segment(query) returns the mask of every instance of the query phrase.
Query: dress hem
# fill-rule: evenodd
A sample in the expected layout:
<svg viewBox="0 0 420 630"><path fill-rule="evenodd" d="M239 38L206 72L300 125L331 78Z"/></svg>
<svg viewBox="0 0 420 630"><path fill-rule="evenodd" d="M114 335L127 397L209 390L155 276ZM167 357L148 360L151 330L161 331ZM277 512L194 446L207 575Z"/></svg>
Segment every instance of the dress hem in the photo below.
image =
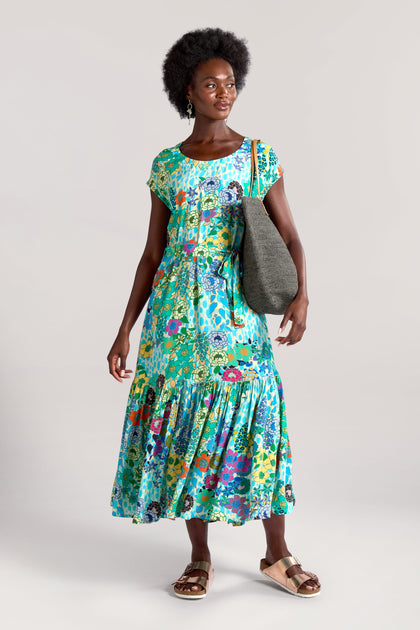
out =
<svg viewBox="0 0 420 630"><path fill-rule="evenodd" d="M143 519L132 514L120 514L113 512L112 516L116 518L132 518L132 524L138 525L141 524L148 524L155 523L162 519L168 519L174 521L178 519L185 520L190 520L193 518L198 518L203 521L208 523L221 522L235 526L241 526L248 522L256 520L264 520L271 517L273 515L284 515L291 514L294 510L294 503L290 503L291 508L285 511L271 510L270 517L261 515L251 516L248 518L241 520L237 520L226 518L220 518L212 519L194 515L187 515L177 514L173 515L167 514L162 514L158 517L147 520Z"/></svg>

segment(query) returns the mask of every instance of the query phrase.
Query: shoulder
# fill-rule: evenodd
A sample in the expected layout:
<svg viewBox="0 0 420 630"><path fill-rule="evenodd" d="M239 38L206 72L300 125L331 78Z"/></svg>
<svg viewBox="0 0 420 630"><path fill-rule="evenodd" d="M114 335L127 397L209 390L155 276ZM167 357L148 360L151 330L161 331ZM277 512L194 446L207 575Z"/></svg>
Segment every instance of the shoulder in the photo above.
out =
<svg viewBox="0 0 420 630"><path fill-rule="evenodd" d="M274 147L271 143L257 137L256 136L257 144L257 155L260 168L268 167L271 165L277 166L279 163L279 159L276 151ZM249 152L251 148L252 137L249 140Z"/></svg>
<svg viewBox="0 0 420 630"><path fill-rule="evenodd" d="M277 152L271 144L267 142L262 140L258 140L257 145L257 151L258 161L260 165L263 169L279 171L281 175L283 172Z"/></svg>
<svg viewBox="0 0 420 630"><path fill-rule="evenodd" d="M279 179L284 175L284 169L279 160L277 153L271 144L263 140L258 140L257 145L257 153L259 172L262 182L264 195L268 192L269 188Z"/></svg>
<svg viewBox="0 0 420 630"><path fill-rule="evenodd" d="M176 160L179 154L178 148L179 144L162 149L159 153L155 155L152 162L153 168L157 168L161 169L167 167Z"/></svg>
<svg viewBox="0 0 420 630"><path fill-rule="evenodd" d="M277 155L275 150L272 144L263 140L259 139L258 138L257 147L257 153L263 155L275 156Z"/></svg>

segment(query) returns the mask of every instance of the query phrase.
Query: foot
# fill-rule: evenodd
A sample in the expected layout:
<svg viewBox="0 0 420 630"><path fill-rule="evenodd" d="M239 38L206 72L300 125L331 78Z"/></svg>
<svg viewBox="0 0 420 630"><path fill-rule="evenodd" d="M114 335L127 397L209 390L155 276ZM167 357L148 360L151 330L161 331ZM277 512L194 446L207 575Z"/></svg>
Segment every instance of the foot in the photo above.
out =
<svg viewBox="0 0 420 630"><path fill-rule="evenodd" d="M199 584L189 583L185 583L183 584L178 584L177 587L179 590L186 591L191 591L195 592L204 590L203 586ZM196 553L192 552L191 557L191 562L202 560L206 561L211 563L211 557L209 551L204 551L202 552L198 552ZM207 578L207 571L200 569L194 569L187 575L192 576L200 575Z"/></svg>
<svg viewBox="0 0 420 630"><path fill-rule="evenodd" d="M269 564L273 564L277 561L284 557L294 555L285 547L281 547L274 552L267 549L266 553L265 558ZM320 588L321 584L317 578L310 578L299 587L298 592L302 594L311 594L316 590ZM305 572L305 571L299 563L290 567L286 571L286 575L291 578L294 574Z"/></svg>

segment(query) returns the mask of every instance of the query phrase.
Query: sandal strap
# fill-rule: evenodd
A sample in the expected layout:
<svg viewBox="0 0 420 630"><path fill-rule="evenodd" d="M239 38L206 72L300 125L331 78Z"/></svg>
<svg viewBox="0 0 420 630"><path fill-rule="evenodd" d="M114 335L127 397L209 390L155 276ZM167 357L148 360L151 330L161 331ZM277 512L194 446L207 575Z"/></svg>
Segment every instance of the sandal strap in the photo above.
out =
<svg viewBox="0 0 420 630"><path fill-rule="evenodd" d="M299 559L295 556L290 556L280 560L284 567L287 564L289 565L285 567L285 571L291 566L295 565L296 564L301 565L301 563ZM313 579L318 580L318 576L314 573L310 571L307 570L303 572L308 575ZM288 564L289 560L291 564ZM286 559L286 562L282 562L285 561Z"/></svg>
<svg viewBox="0 0 420 630"><path fill-rule="evenodd" d="M188 583L195 584L199 584L205 589L207 589L208 578L206 578L203 576L195 576L183 575L182 577L177 580L171 583L172 585L177 584L183 584Z"/></svg>
<svg viewBox="0 0 420 630"><path fill-rule="evenodd" d="M301 585L311 579L317 578L314 573L302 571L290 577L288 576L286 572L289 567L296 565L302 565L295 556L287 556L264 568L263 571L265 573L281 584L294 592L298 592ZM267 564L264 558L261 561L261 567Z"/></svg>
<svg viewBox="0 0 420 630"><path fill-rule="evenodd" d="M177 584L192 583L199 584L206 590L208 587L210 577L210 573L211 563L207 561L201 560L203 561L193 561L188 563L183 573L180 578L171 583L172 585ZM189 574L193 571L198 569L202 570L207 573L207 576L200 575L192 576Z"/></svg>
<svg viewBox="0 0 420 630"><path fill-rule="evenodd" d="M300 564L300 563L296 557L292 556L287 556L283 558L282 558L272 565L273 566L277 565L281 567L285 573L288 568L295 565Z"/></svg>
<svg viewBox="0 0 420 630"><path fill-rule="evenodd" d="M187 566L188 571L193 570L200 569L206 571L209 575L211 563L207 561L202 560L200 561L196 561L190 562Z"/></svg>
<svg viewBox="0 0 420 630"><path fill-rule="evenodd" d="M312 579L313 578L306 573L304 572L302 573L298 573L294 575L291 577L287 578L289 583L288 585L289 587L297 592L300 586L306 582L310 579Z"/></svg>
<svg viewBox="0 0 420 630"><path fill-rule="evenodd" d="M318 576L314 573L310 571L306 570L307 571L303 571L303 573L306 573L311 579L318 580ZM288 557L296 561L294 562L293 561L291 565L288 566L294 566L292 565L295 564L301 565L301 563L297 556L290 556ZM302 573L298 574L296 575L301 575Z"/></svg>

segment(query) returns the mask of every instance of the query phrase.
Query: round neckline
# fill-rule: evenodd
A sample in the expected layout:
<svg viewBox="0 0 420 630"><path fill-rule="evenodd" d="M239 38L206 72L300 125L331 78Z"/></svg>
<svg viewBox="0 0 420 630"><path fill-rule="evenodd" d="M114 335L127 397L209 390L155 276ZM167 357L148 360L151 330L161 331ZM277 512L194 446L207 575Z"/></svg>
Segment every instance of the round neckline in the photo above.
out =
<svg viewBox="0 0 420 630"><path fill-rule="evenodd" d="M180 155L186 160L189 161L204 163L211 163L219 161L230 157L234 155L242 149L245 143L248 138L246 135L238 149L231 153L227 155L220 158L216 158L211 160L201 160L189 157L184 154L180 149L182 141L175 145L175 147Z"/></svg>

